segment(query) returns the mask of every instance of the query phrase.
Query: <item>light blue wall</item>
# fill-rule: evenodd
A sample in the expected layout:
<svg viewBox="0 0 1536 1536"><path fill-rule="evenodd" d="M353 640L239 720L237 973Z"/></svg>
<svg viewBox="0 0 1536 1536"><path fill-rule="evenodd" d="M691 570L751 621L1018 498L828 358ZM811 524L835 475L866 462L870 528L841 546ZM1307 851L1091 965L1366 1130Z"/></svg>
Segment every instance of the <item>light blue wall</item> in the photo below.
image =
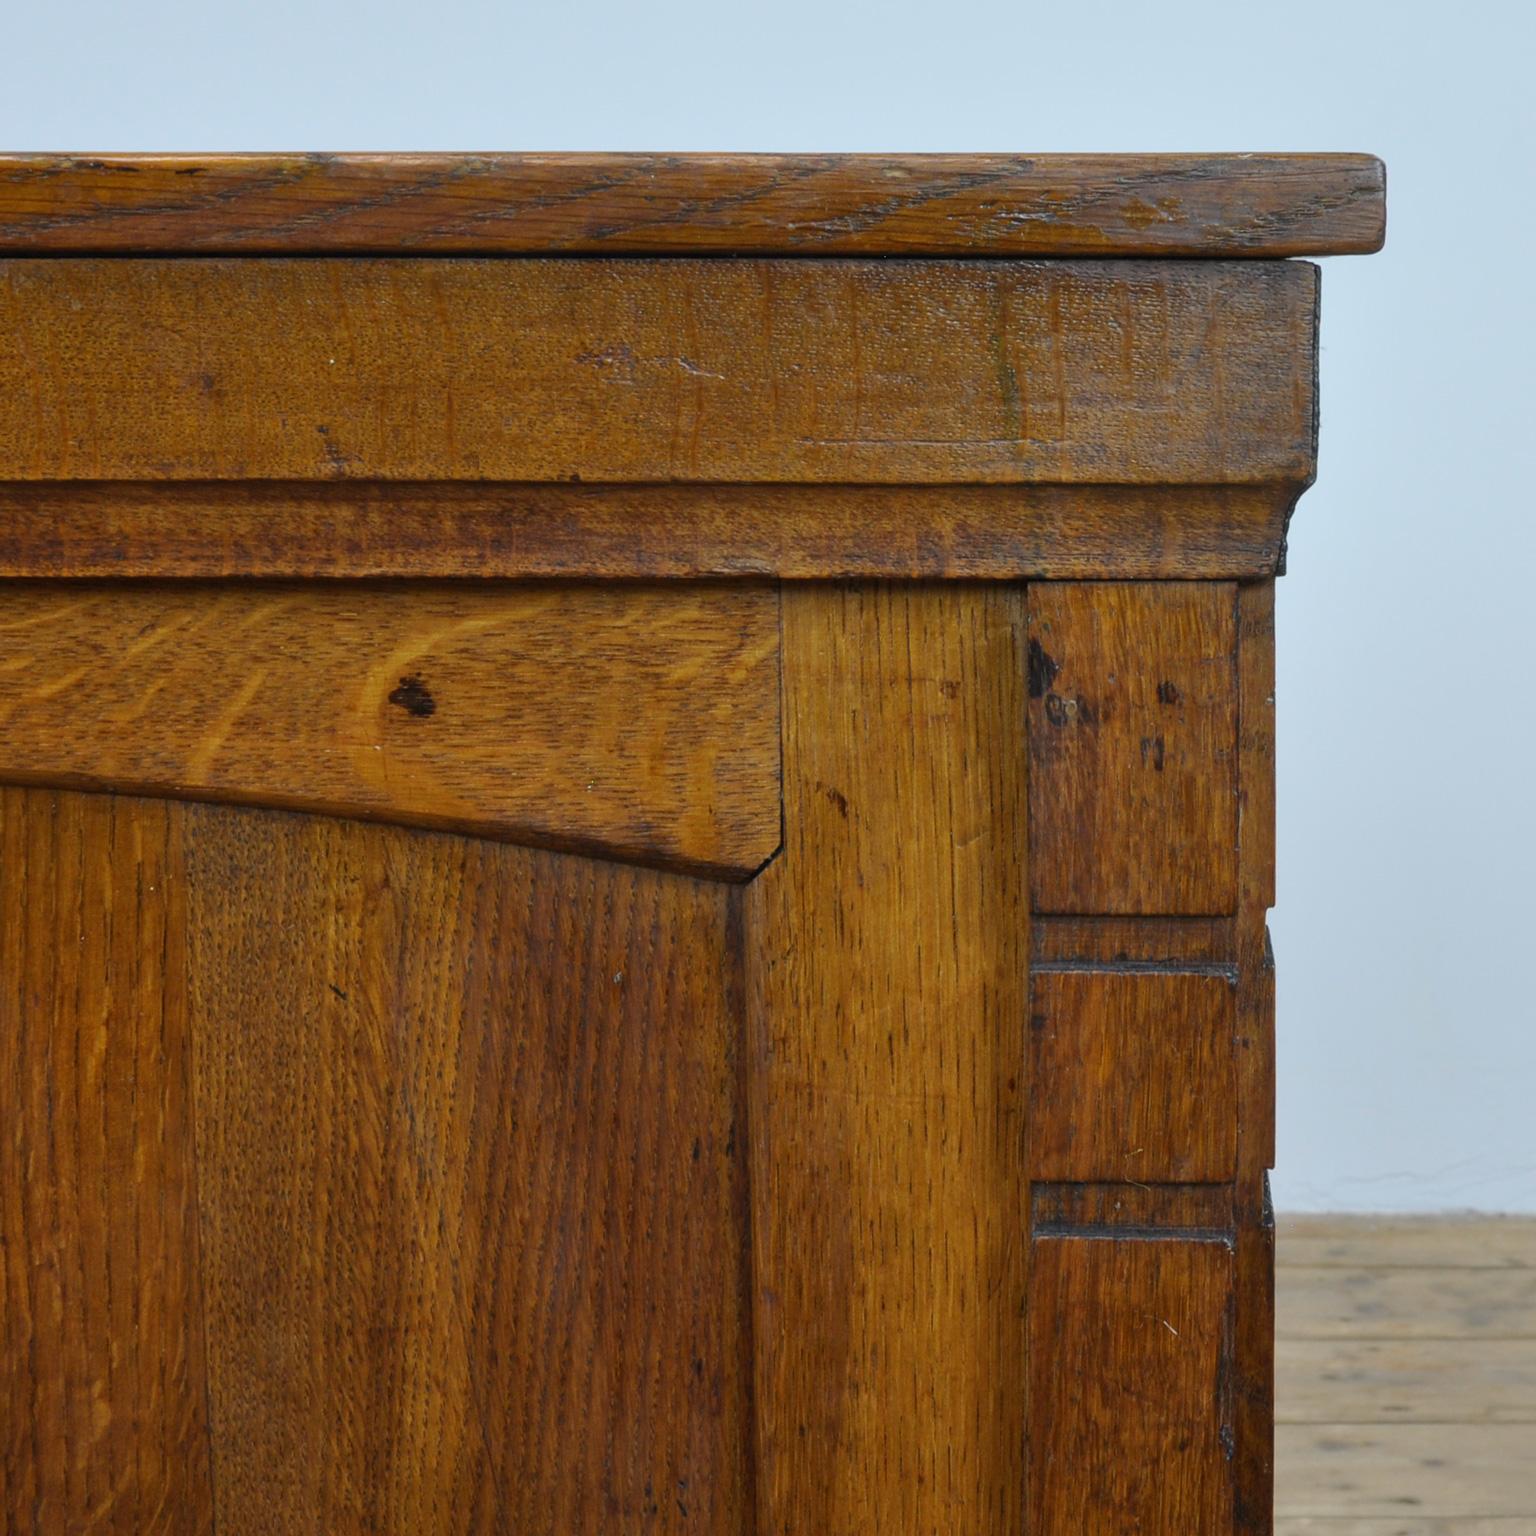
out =
<svg viewBox="0 0 1536 1536"><path fill-rule="evenodd" d="M13 149L182 149L1375 150L1390 163L1390 237L1386 254L1326 263L1321 484L1300 505L1280 607L1280 906L1273 921L1280 967L1280 1205L1295 1208L1536 1210L1536 1004L1533 1000L1536 514L1532 501L1534 239L1533 10L1526 4L1166 3L779 3L399 4L312 0L244 4L38 0L8 8L0 40L0 145Z"/></svg>

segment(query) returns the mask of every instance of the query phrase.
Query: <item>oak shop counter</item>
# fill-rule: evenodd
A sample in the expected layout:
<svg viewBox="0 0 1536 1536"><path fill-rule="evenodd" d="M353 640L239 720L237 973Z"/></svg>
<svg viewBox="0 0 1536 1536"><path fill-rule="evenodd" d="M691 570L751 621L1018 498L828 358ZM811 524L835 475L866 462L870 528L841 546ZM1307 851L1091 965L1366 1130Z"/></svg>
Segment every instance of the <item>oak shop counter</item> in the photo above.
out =
<svg viewBox="0 0 1536 1536"><path fill-rule="evenodd" d="M0 1527L10 1531L688 1533L777 1536L1255 1536L1271 1526L1272 1272L1272 599L1289 514L1315 472L1317 269L1288 257L1376 250L1384 227L1380 162L1336 157L0 157Z"/></svg>

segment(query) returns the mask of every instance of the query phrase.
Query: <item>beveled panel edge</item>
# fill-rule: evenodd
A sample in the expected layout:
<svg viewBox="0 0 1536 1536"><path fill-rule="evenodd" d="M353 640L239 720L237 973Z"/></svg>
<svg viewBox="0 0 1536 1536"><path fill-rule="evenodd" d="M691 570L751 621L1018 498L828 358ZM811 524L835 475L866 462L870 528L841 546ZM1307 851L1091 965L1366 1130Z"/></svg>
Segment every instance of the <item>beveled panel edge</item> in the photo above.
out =
<svg viewBox="0 0 1536 1536"><path fill-rule="evenodd" d="M0 155L0 252L71 253L612 253L616 254L1279 257L1373 252L1385 237L1385 168L1369 154L843 154L350 154Z"/></svg>
<svg viewBox="0 0 1536 1536"><path fill-rule="evenodd" d="M976 579L1025 580L1258 579L1276 574L1289 513L1306 484L1216 485L691 485L432 482L134 481L0 481L0 578L525 579Z"/></svg>
<svg viewBox="0 0 1536 1536"><path fill-rule="evenodd" d="M770 584L694 584L664 592L655 585L399 583L224 583L151 581L0 582L0 785L276 810L442 832L742 884L775 857L782 840L778 590Z"/></svg>

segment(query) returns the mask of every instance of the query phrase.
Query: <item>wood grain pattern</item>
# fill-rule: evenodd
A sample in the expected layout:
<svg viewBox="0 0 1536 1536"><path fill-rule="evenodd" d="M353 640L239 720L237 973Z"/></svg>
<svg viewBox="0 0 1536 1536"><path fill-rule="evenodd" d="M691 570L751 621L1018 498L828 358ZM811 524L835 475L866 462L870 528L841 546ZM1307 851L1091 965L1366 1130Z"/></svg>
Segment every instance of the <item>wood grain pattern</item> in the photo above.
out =
<svg viewBox="0 0 1536 1536"><path fill-rule="evenodd" d="M1278 1355L1277 1422L1292 1424L1359 1424L1404 1422L1467 1425L1512 1423L1536 1426L1536 1337L1524 1339L1286 1339ZM1536 1476L1532 1479L1533 1518L1536 1514Z"/></svg>
<svg viewBox="0 0 1536 1536"><path fill-rule="evenodd" d="M1022 1536L1020 1448L1024 1437L1022 1087L1027 922L1024 904L1024 757L1017 743L1024 680L1022 593L1004 587L791 587L784 592L785 850L745 893L751 1039L759 1529L767 1536L965 1529L966 1536Z"/></svg>
<svg viewBox="0 0 1536 1536"><path fill-rule="evenodd" d="M1233 1530L1228 1365L1233 1252L1225 1242L1043 1238L1031 1244L1029 1303L1030 1426L1027 1495L1029 1536L1081 1536L1085 1532L1135 1531L1144 1536L1187 1536Z"/></svg>
<svg viewBox="0 0 1536 1536"><path fill-rule="evenodd" d="M1080 969L1130 973L1190 970L1236 976L1234 922L1229 917L1192 918L1036 915L1031 922L1034 969Z"/></svg>
<svg viewBox="0 0 1536 1536"><path fill-rule="evenodd" d="M139 480L289 479L662 481L1305 484L1313 472L1316 269L1296 263L1239 264L517 260L4 260L0 271L0 479Z"/></svg>
<svg viewBox="0 0 1536 1536"><path fill-rule="evenodd" d="M1330 1517L1280 1517L1274 1523L1275 1536L1529 1536L1531 1521L1526 1515L1479 1517L1445 1517L1386 1516L1378 1518Z"/></svg>
<svg viewBox="0 0 1536 1536"><path fill-rule="evenodd" d="M0 1529L16 1533L112 1532L199 1536L214 1529L205 1383L180 865L170 814L160 805L0 787Z"/></svg>
<svg viewBox="0 0 1536 1536"><path fill-rule="evenodd" d="M618 1530L740 1532L750 1506L744 1137L737 1046L741 1011L736 896L729 889L657 873L432 834L257 811L185 806L188 944L195 1024L211 1399L221 1531L610 1533Z"/></svg>
<svg viewBox="0 0 1536 1536"><path fill-rule="evenodd" d="M1339 1531L1355 1536L1519 1536L1536 1526L1536 1461L1523 1449L1536 1433L1536 1296L1526 1296L1523 1310L1508 1288L1511 1277L1536 1271L1536 1219L1499 1217L1393 1218L1332 1215L1282 1217L1276 1279L1281 1301L1278 1398L1282 1458L1277 1498L1284 1515L1276 1529L1298 1534ZM1359 1337L1296 1338L1290 1320L1312 1305L1303 1299L1362 1291L1361 1275L1387 1277L1395 1283L1361 1298ZM1432 1318L1423 1287L1402 1282L1415 1275L1455 1288L1456 1304ZM1467 1327L1482 1309L1499 1315L1501 1337L1471 1336ZM1450 1337L1423 1337L1436 1322Z"/></svg>
<svg viewBox="0 0 1536 1536"><path fill-rule="evenodd" d="M678 589L413 585L369 588L154 584L91 587L16 583L0 589L0 778L246 802L477 831L498 838L577 848L745 877L779 845L777 596L765 587Z"/></svg>
<svg viewBox="0 0 1536 1536"><path fill-rule="evenodd" d="M465 483L67 482L0 482L0 577L521 578L643 579L744 578L1242 578L1273 574L1300 485L1210 486L894 486L482 484Z"/></svg>
<svg viewBox="0 0 1536 1536"><path fill-rule="evenodd" d="M1324 1511L1360 1518L1401 1519L1405 1506L1418 1517L1450 1519L1469 1509L1482 1517L1512 1519L1509 1536L1530 1528L1534 1519L1530 1472L1532 1429L1525 1425L1487 1425L1460 1443L1457 1462L1447 1463L1447 1432L1442 1425L1404 1425L1341 1427L1283 1426L1277 1430L1277 1474L1282 1492L1277 1498L1277 1517L1317 1516Z"/></svg>
<svg viewBox="0 0 1536 1536"><path fill-rule="evenodd" d="M1227 1181L1235 1176L1237 1131L1233 1040L1235 1024L1235 989L1226 978L1189 973L1139 974L1046 971L1037 966L1031 974L1029 1168L1031 1178L1051 1180L1193 1183Z"/></svg>
<svg viewBox="0 0 1536 1536"><path fill-rule="evenodd" d="M1034 583L1029 587L1030 623L1029 753L1032 903L1036 912L1074 914L1220 915L1235 911L1237 900L1237 683L1235 673L1235 587L1225 583Z"/></svg>
<svg viewBox="0 0 1536 1536"><path fill-rule="evenodd" d="M1344 1339L1383 1338L1536 1339L1536 1270L1511 1267L1469 1272L1450 1268L1347 1269L1329 1266L1318 1269L1290 1267L1280 1297L1277 1330L1281 1338Z"/></svg>
<svg viewBox="0 0 1536 1536"><path fill-rule="evenodd" d="M11 155L0 157L0 251L444 252L775 253L1278 256L1374 251L1384 239L1384 168L1370 155L651 155L583 154L458 155Z"/></svg>
<svg viewBox="0 0 1536 1536"><path fill-rule="evenodd" d="M1281 1216L1282 1262L1286 1267L1364 1269L1434 1268L1473 1269L1506 1267L1536 1269L1536 1216L1440 1216L1308 1214L1291 1213Z"/></svg>

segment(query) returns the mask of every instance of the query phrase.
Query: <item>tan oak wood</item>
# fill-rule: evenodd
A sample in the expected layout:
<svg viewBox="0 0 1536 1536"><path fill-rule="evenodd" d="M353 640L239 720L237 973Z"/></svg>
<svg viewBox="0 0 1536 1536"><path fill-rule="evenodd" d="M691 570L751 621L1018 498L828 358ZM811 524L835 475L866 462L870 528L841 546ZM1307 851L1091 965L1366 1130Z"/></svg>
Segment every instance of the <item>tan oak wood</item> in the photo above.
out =
<svg viewBox="0 0 1536 1536"><path fill-rule="evenodd" d="M1536 1523L1536 1494L1530 1474L1532 1431L1529 1425L1444 1426L1403 1424L1380 1426L1281 1426L1276 1430L1277 1517L1329 1514L1374 1518L1400 1517L1406 1506L1422 1517L1452 1517L1467 1513L1483 1517L1517 1517Z"/></svg>
<svg viewBox="0 0 1536 1536"><path fill-rule="evenodd" d="M1536 1426L1536 1338L1494 1340L1390 1337L1377 1339L1287 1339L1278 1355L1277 1422L1297 1424L1442 1423L1521 1423Z"/></svg>
<svg viewBox="0 0 1536 1536"><path fill-rule="evenodd" d="M575 155L13 155L0 157L0 250L141 252L169 249L274 253L363 251L830 254L1282 256L1376 250L1384 235L1384 169L1369 155Z"/></svg>
<svg viewBox="0 0 1536 1536"><path fill-rule="evenodd" d="M1282 1470L1281 1508L1306 1505L1318 1517L1279 1521L1278 1530L1378 1533L1398 1529L1407 1536L1524 1531L1536 1525L1536 1463L1516 1441L1536 1424L1536 1295L1511 1314L1508 1281L1531 1272L1516 1238L1532 1228L1530 1219L1317 1217L1283 1217L1277 1283L1285 1310L1294 1292L1314 1288L1357 1289L1361 1273L1379 1278L1432 1278L1455 1285L1461 1300L1451 1315L1485 1304L1525 1337L1422 1337L1442 1299L1402 1284L1370 1296L1368 1337L1279 1338L1277 1411L1287 1452ZM1485 1524L1478 1516L1494 1507L1517 1511ZM1386 1509L1424 1512L1392 1518ZM1412 1425L1411 1439L1396 1433Z"/></svg>
<svg viewBox="0 0 1536 1536"><path fill-rule="evenodd" d="M1305 484L1313 474L1316 270L1298 263L1200 264L549 260L64 260L0 260L0 480L437 479L612 482L1103 483Z"/></svg>
<svg viewBox="0 0 1536 1536"><path fill-rule="evenodd" d="M467 830L502 839L572 847L745 878L779 846L778 595L764 586L676 590L550 586L59 585L0 585L0 780L61 784L280 806Z"/></svg>
<svg viewBox="0 0 1536 1536"><path fill-rule="evenodd" d="M1462 1339L1536 1339L1536 1270L1508 1267L1488 1270L1310 1267L1287 1267L1279 1299L1278 1335L1283 1339L1357 1339L1403 1337Z"/></svg>
<svg viewBox="0 0 1536 1536"><path fill-rule="evenodd" d="M1516 1515L1505 1517L1464 1517L1426 1518L1395 1516L1377 1518L1333 1517L1284 1517L1277 1519L1274 1526L1275 1536L1527 1536L1531 1526L1531 1516Z"/></svg>
<svg viewBox="0 0 1536 1536"><path fill-rule="evenodd" d="M1281 1217L1282 1241L1279 1262L1284 1268L1332 1266L1349 1269L1424 1268L1481 1269L1503 1267L1536 1268L1536 1218L1472 1216L1426 1217L1291 1214Z"/></svg>
<svg viewBox="0 0 1536 1536"><path fill-rule="evenodd" d="M1017 590L983 587L791 587L784 596L785 851L745 893L751 1045L758 1509L763 1529L779 1533L945 1530L959 1511L975 1536L1019 1533L1024 1405L1023 1087L1025 767L1013 723L1023 717L1024 608Z"/></svg>

